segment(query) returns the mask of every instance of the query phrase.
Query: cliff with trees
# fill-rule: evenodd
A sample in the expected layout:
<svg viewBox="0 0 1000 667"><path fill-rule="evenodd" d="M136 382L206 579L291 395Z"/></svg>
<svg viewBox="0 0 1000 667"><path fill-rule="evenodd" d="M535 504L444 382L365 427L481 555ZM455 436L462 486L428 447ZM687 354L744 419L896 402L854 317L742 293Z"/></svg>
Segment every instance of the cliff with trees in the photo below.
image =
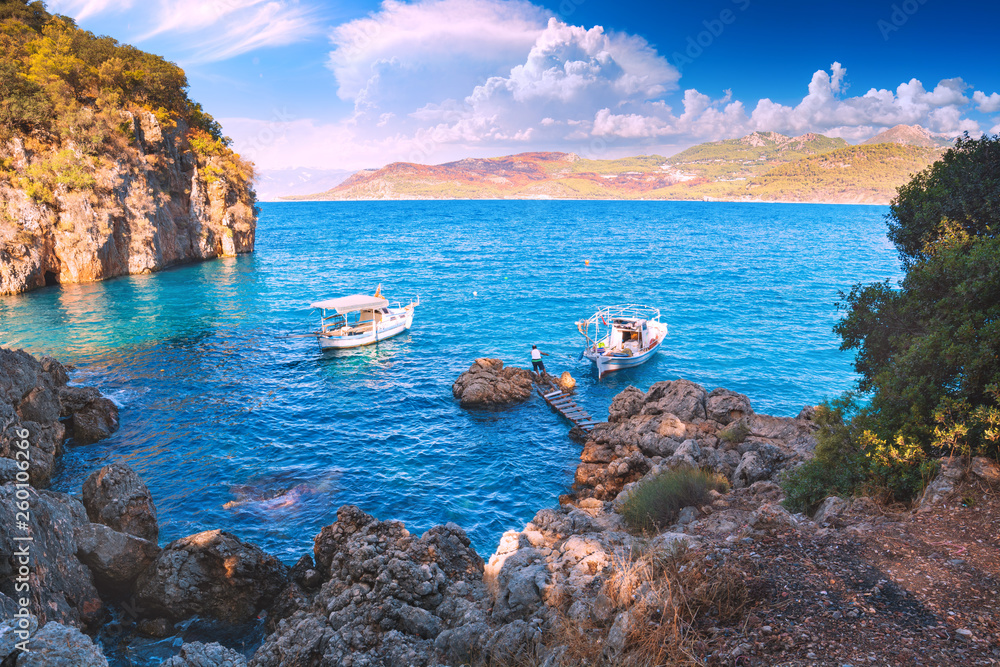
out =
<svg viewBox="0 0 1000 667"><path fill-rule="evenodd" d="M41 2L0 1L0 294L12 294L51 284L86 282L122 275L156 271L170 265L253 251L257 216L253 166L233 152L218 123L186 95L187 83L183 69L159 57L78 28L70 18L49 14Z"/></svg>

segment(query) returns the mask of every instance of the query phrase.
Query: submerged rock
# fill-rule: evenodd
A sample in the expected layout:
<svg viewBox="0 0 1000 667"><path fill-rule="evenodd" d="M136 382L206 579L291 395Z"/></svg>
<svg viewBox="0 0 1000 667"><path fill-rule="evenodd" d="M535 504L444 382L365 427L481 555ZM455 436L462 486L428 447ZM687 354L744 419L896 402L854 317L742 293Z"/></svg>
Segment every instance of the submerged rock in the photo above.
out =
<svg viewBox="0 0 1000 667"><path fill-rule="evenodd" d="M523 401L531 396L533 384L532 374L528 370L517 367L504 367L503 360L480 358L465 372L461 374L452 387L453 397L459 401L462 407L484 407L501 406Z"/></svg>
<svg viewBox="0 0 1000 667"><path fill-rule="evenodd" d="M105 525L117 531L129 534L155 543L158 536L158 528L156 510L149 490L136 473L124 463L112 463L92 473L83 484L82 492L83 502L91 521Z"/></svg>
<svg viewBox="0 0 1000 667"><path fill-rule="evenodd" d="M195 615L208 616L228 623L237 624L250 620L269 604L288 583L288 569L275 558L254 545L240 540L231 534L215 529L176 540L165 547L151 566L140 575L136 583L136 602L145 615L178 620Z"/></svg>

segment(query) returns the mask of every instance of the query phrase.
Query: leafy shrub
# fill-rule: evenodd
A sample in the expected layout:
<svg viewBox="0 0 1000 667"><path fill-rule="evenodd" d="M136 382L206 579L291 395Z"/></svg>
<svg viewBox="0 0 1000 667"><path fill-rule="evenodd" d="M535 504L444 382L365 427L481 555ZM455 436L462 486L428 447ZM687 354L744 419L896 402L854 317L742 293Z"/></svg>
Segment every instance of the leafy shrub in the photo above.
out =
<svg viewBox="0 0 1000 667"><path fill-rule="evenodd" d="M741 419L731 424L717 435L720 439L731 444L739 444L745 441L750 434L750 428Z"/></svg>
<svg viewBox="0 0 1000 667"><path fill-rule="evenodd" d="M689 506L699 506L708 502L710 490L725 491L729 488L724 478L710 472L692 468L677 468L663 473L651 479L640 482L630 494L622 509L621 513L627 525L632 529L638 531L648 531L662 528L671 524L675 521L680 510Z"/></svg>
<svg viewBox="0 0 1000 667"><path fill-rule="evenodd" d="M782 479L782 486L786 494L785 505L790 511L814 511L825 498L831 495L850 495L865 478L865 465L864 454L857 441L858 434L854 433L853 418L857 416L858 406L854 395L849 393L833 401L820 404L816 410L814 421L820 428L816 435L817 443L813 459L785 473Z"/></svg>

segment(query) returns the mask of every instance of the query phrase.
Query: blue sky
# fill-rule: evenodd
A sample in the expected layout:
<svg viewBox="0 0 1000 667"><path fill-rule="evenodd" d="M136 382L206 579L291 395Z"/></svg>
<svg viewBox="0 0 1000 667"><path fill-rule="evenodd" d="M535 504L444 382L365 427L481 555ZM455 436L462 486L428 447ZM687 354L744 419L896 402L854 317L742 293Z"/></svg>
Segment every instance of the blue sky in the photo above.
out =
<svg viewBox="0 0 1000 667"><path fill-rule="evenodd" d="M186 68L193 97L220 121L238 149L265 170L298 167L345 169L375 167L397 160L437 163L466 156L492 156L532 150L563 150L598 159L655 152L667 155L699 142L742 136L754 130L772 130L791 135L817 132L857 142L898 123L918 124L943 135L1000 131L1000 50L996 45L997 5L956 0L909 0L825 3L734 0L646 3L594 0L440 0L322 2L314 0L59 0L48 3L50 10L73 16L81 26L159 54Z"/></svg>

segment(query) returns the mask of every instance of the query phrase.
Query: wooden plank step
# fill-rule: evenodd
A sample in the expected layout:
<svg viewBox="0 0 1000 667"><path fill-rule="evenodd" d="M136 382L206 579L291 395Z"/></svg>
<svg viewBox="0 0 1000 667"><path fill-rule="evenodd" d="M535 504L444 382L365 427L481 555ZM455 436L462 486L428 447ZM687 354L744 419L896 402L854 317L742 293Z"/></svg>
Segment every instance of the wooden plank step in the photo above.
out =
<svg viewBox="0 0 1000 667"><path fill-rule="evenodd" d="M543 393L543 397L548 398L564 393L560 390L556 390L548 393Z"/></svg>
<svg viewBox="0 0 1000 667"><path fill-rule="evenodd" d="M592 426L600 423L599 421L591 420L587 419L589 420L583 420L579 422L582 425L590 425Z"/></svg>

